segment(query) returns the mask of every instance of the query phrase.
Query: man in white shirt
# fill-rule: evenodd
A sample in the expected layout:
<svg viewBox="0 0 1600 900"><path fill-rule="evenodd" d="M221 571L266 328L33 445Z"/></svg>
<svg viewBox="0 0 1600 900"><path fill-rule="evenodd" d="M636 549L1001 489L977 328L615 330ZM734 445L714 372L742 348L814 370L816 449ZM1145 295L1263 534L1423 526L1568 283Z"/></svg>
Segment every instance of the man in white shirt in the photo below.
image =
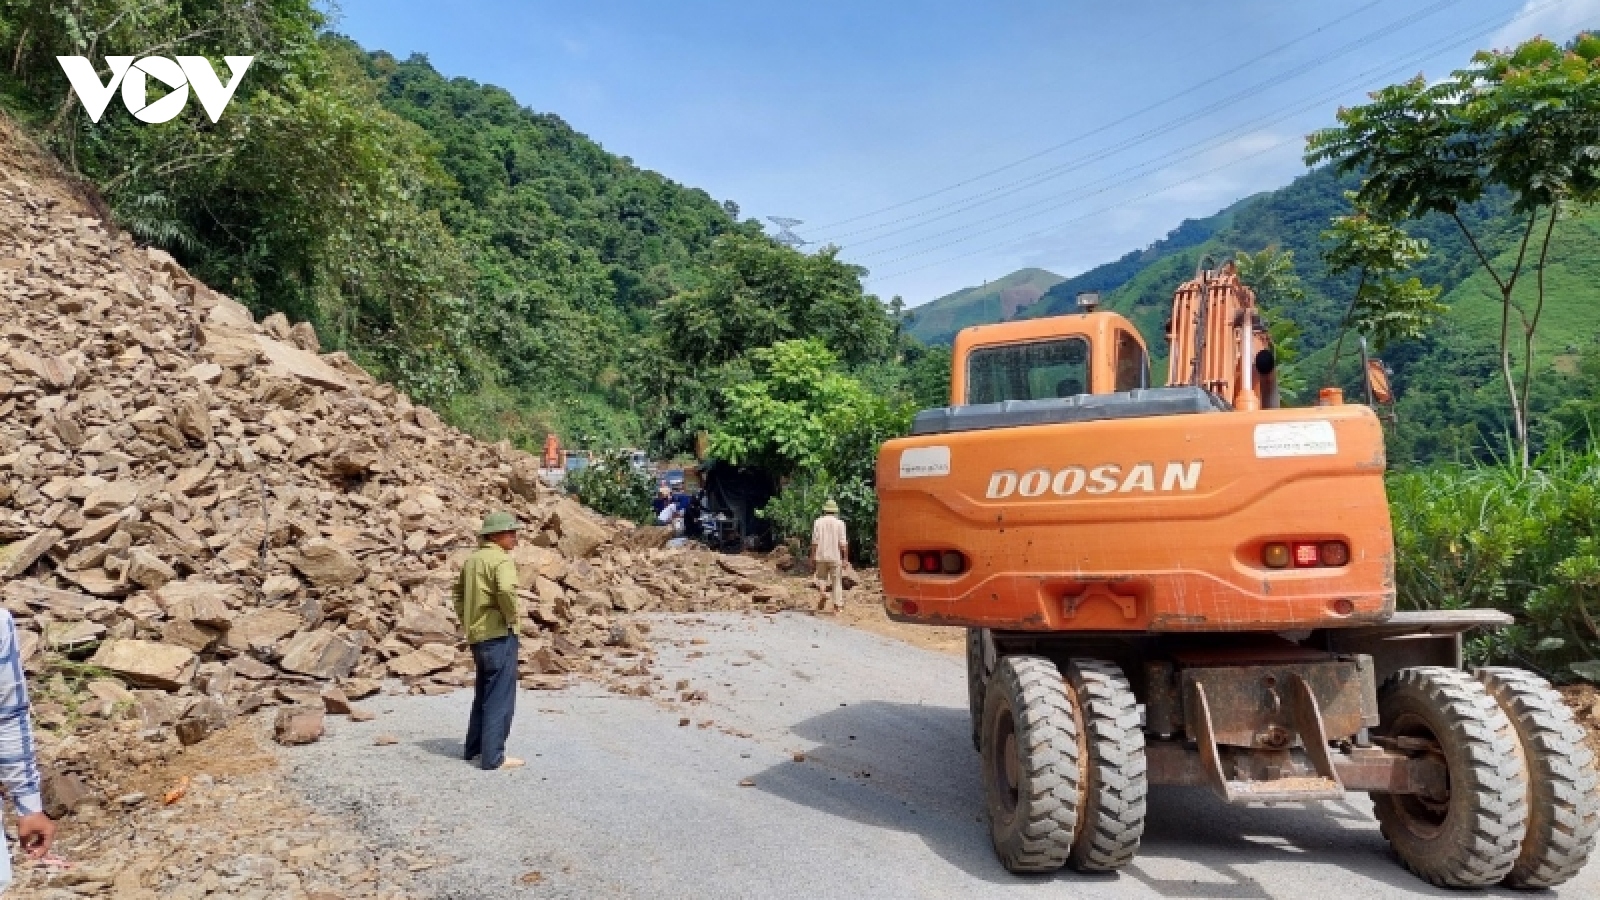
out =
<svg viewBox="0 0 1600 900"><path fill-rule="evenodd" d="M0 781L18 814L17 830L20 843L29 858L39 859L47 854L56 830L55 824L42 810L39 778L30 724L30 708L17 635L11 613L0 606ZM0 831L0 893L4 893L12 879L9 849L6 845L4 833Z"/></svg>
<svg viewBox="0 0 1600 900"><path fill-rule="evenodd" d="M825 612L830 611L830 587L831 591L831 611L837 614L843 607L842 571L844 563L848 558L846 525L838 516L840 510L836 502L830 498L823 506L823 515L816 519L813 526L810 556L817 585L823 593L821 608Z"/></svg>

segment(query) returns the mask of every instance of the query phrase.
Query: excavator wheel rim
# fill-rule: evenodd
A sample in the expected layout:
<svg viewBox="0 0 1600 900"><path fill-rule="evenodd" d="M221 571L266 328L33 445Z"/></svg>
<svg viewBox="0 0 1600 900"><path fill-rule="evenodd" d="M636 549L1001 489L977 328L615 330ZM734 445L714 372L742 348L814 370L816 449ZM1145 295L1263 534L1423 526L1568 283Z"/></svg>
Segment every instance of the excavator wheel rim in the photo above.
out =
<svg viewBox="0 0 1600 900"><path fill-rule="evenodd" d="M1399 817L1398 821L1413 834L1428 840L1435 840L1449 817L1450 807L1449 771L1447 763L1445 792L1441 798L1431 798L1420 795L1395 795L1392 799ZM1408 713L1399 717L1387 733L1391 737L1403 736L1423 739L1437 746L1441 742L1427 721L1414 713Z"/></svg>

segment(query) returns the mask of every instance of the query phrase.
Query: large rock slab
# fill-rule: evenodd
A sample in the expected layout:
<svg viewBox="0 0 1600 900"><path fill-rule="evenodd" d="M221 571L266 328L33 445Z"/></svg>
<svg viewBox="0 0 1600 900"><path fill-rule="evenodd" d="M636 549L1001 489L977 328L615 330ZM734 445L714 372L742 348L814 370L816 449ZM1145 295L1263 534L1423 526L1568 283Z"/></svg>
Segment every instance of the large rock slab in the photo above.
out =
<svg viewBox="0 0 1600 900"><path fill-rule="evenodd" d="M86 518L93 519L118 513L137 502L142 488L138 483L130 481L113 481L96 488L88 494L84 501L82 512Z"/></svg>
<svg viewBox="0 0 1600 900"><path fill-rule="evenodd" d="M63 539L65 533L58 529L51 528L40 531L25 540L7 545L0 545L0 579L14 578L24 573L42 556Z"/></svg>
<svg viewBox="0 0 1600 900"><path fill-rule="evenodd" d="M128 581L149 589L158 589L176 578L177 573L173 568L151 552L140 548L135 548L130 551L125 576Z"/></svg>
<svg viewBox="0 0 1600 900"><path fill-rule="evenodd" d="M441 644L427 644L411 653L402 655L389 661L388 668L393 675L404 677L413 677L431 674L450 667L454 663L455 653L452 647Z"/></svg>
<svg viewBox="0 0 1600 900"><path fill-rule="evenodd" d="M285 556L289 564L315 586L320 588L345 587L352 585L364 577L365 569L356 557L335 543L324 539L312 539L301 545L298 553Z"/></svg>
<svg viewBox="0 0 1600 900"><path fill-rule="evenodd" d="M581 559L589 556L610 537L609 532L591 518L590 514L580 505L570 499L563 499L557 503L546 527L554 527L560 536L556 545L563 555L570 559Z"/></svg>
<svg viewBox="0 0 1600 900"><path fill-rule="evenodd" d="M251 611L234 620L226 635L225 643L229 647L240 652L269 649L282 639L303 627L304 621L300 615L281 609L264 608Z"/></svg>
<svg viewBox="0 0 1600 900"><path fill-rule="evenodd" d="M402 614L395 630L401 640L415 648L430 643L450 643L456 638L458 630L450 618L441 610L430 609L414 603L405 605L402 609Z"/></svg>
<svg viewBox="0 0 1600 900"><path fill-rule="evenodd" d="M167 690L177 690L189 682L194 676L197 664L195 654L187 648L158 642L134 639L123 639L104 642L90 660L92 664L116 673L136 685Z"/></svg>
<svg viewBox="0 0 1600 900"><path fill-rule="evenodd" d="M224 368L235 368L253 366L262 354L261 348L254 336L244 331L220 325L207 325L200 328L202 352L210 361Z"/></svg>
<svg viewBox="0 0 1600 900"><path fill-rule="evenodd" d="M239 605L241 592L238 587L204 580L172 581L154 592L156 600L171 618L194 621L217 629L228 629L231 625L235 615L229 607Z"/></svg>
<svg viewBox="0 0 1600 900"><path fill-rule="evenodd" d="M350 385L344 375L317 356L290 344L281 342L258 334L255 338L262 355L267 359L269 373L279 377L292 377L318 387L339 390L347 389Z"/></svg>
<svg viewBox="0 0 1600 900"><path fill-rule="evenodd" d="M339 635L326 629L300 633L291 638L284 650L280 665L283 670L325 679L341 679L348 676L360 658L362 640L352 635Z"/></svg>

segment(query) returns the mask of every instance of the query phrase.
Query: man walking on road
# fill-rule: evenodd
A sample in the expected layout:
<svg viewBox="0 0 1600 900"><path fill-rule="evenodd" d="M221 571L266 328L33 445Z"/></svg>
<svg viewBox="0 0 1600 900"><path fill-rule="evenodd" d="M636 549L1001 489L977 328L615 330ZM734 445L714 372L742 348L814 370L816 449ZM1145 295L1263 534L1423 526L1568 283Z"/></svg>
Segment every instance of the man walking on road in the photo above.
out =
<svg viewBox="0 0 1600 900"><path fill-rule="evenodd" d="M29 858L40 859L46 857L57 826L42 810L40 783L30 725L30 708L16 631L11 613L0 607L0 780L18 814L17 831L19 841ZM0 895L11 883L11 855L6 844L4 833L0 831Z"/></svg>
<svg viewBox="0 0 1600 900"><path fill-rule="evenodd" d="M842 580L842 568L849 555L845 523L838 516L840 510L836 502L830 498L823 506L823 515L814 521L810 557L819 589L823 591L822 611L829 611L829 592L831 587L831 612L838 613L843 607Z"/></svg>
<svg viewBox="0 0 1600 900"><path fill-rule="evenodd" d="M519 524L510 513L498 512L487 515L480 529L480 548L467 559L454 589L454 608L466 632L476 670L474 693L463 757L469 761L481 755L481 767L486 770L523 767L524 760L505 756L505 746L513 719L518 675L518 642L515 628L519 621L517 597L518 576L509 554L516 546Z"/></svg>

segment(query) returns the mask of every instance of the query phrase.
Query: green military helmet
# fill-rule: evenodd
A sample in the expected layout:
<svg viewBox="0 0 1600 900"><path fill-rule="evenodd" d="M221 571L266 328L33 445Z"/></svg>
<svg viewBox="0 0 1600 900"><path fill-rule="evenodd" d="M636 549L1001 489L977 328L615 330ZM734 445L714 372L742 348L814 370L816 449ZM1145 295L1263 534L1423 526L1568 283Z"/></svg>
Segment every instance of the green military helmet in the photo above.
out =
<svg viewBox="0 0 1600 900"><path fill-rule="evenodd" d="M835 500L831 499L826 501L821 510L826 514L838 515L840 512L840 508Z"/></svg>
<svg viewBox="0 0 1600 900"><path fill-rule="evenodd" d="M479 531L479 536L487 536L500 533L519 530L522 526L510 512L499 511L490 514L485 518Z"/></svg>

